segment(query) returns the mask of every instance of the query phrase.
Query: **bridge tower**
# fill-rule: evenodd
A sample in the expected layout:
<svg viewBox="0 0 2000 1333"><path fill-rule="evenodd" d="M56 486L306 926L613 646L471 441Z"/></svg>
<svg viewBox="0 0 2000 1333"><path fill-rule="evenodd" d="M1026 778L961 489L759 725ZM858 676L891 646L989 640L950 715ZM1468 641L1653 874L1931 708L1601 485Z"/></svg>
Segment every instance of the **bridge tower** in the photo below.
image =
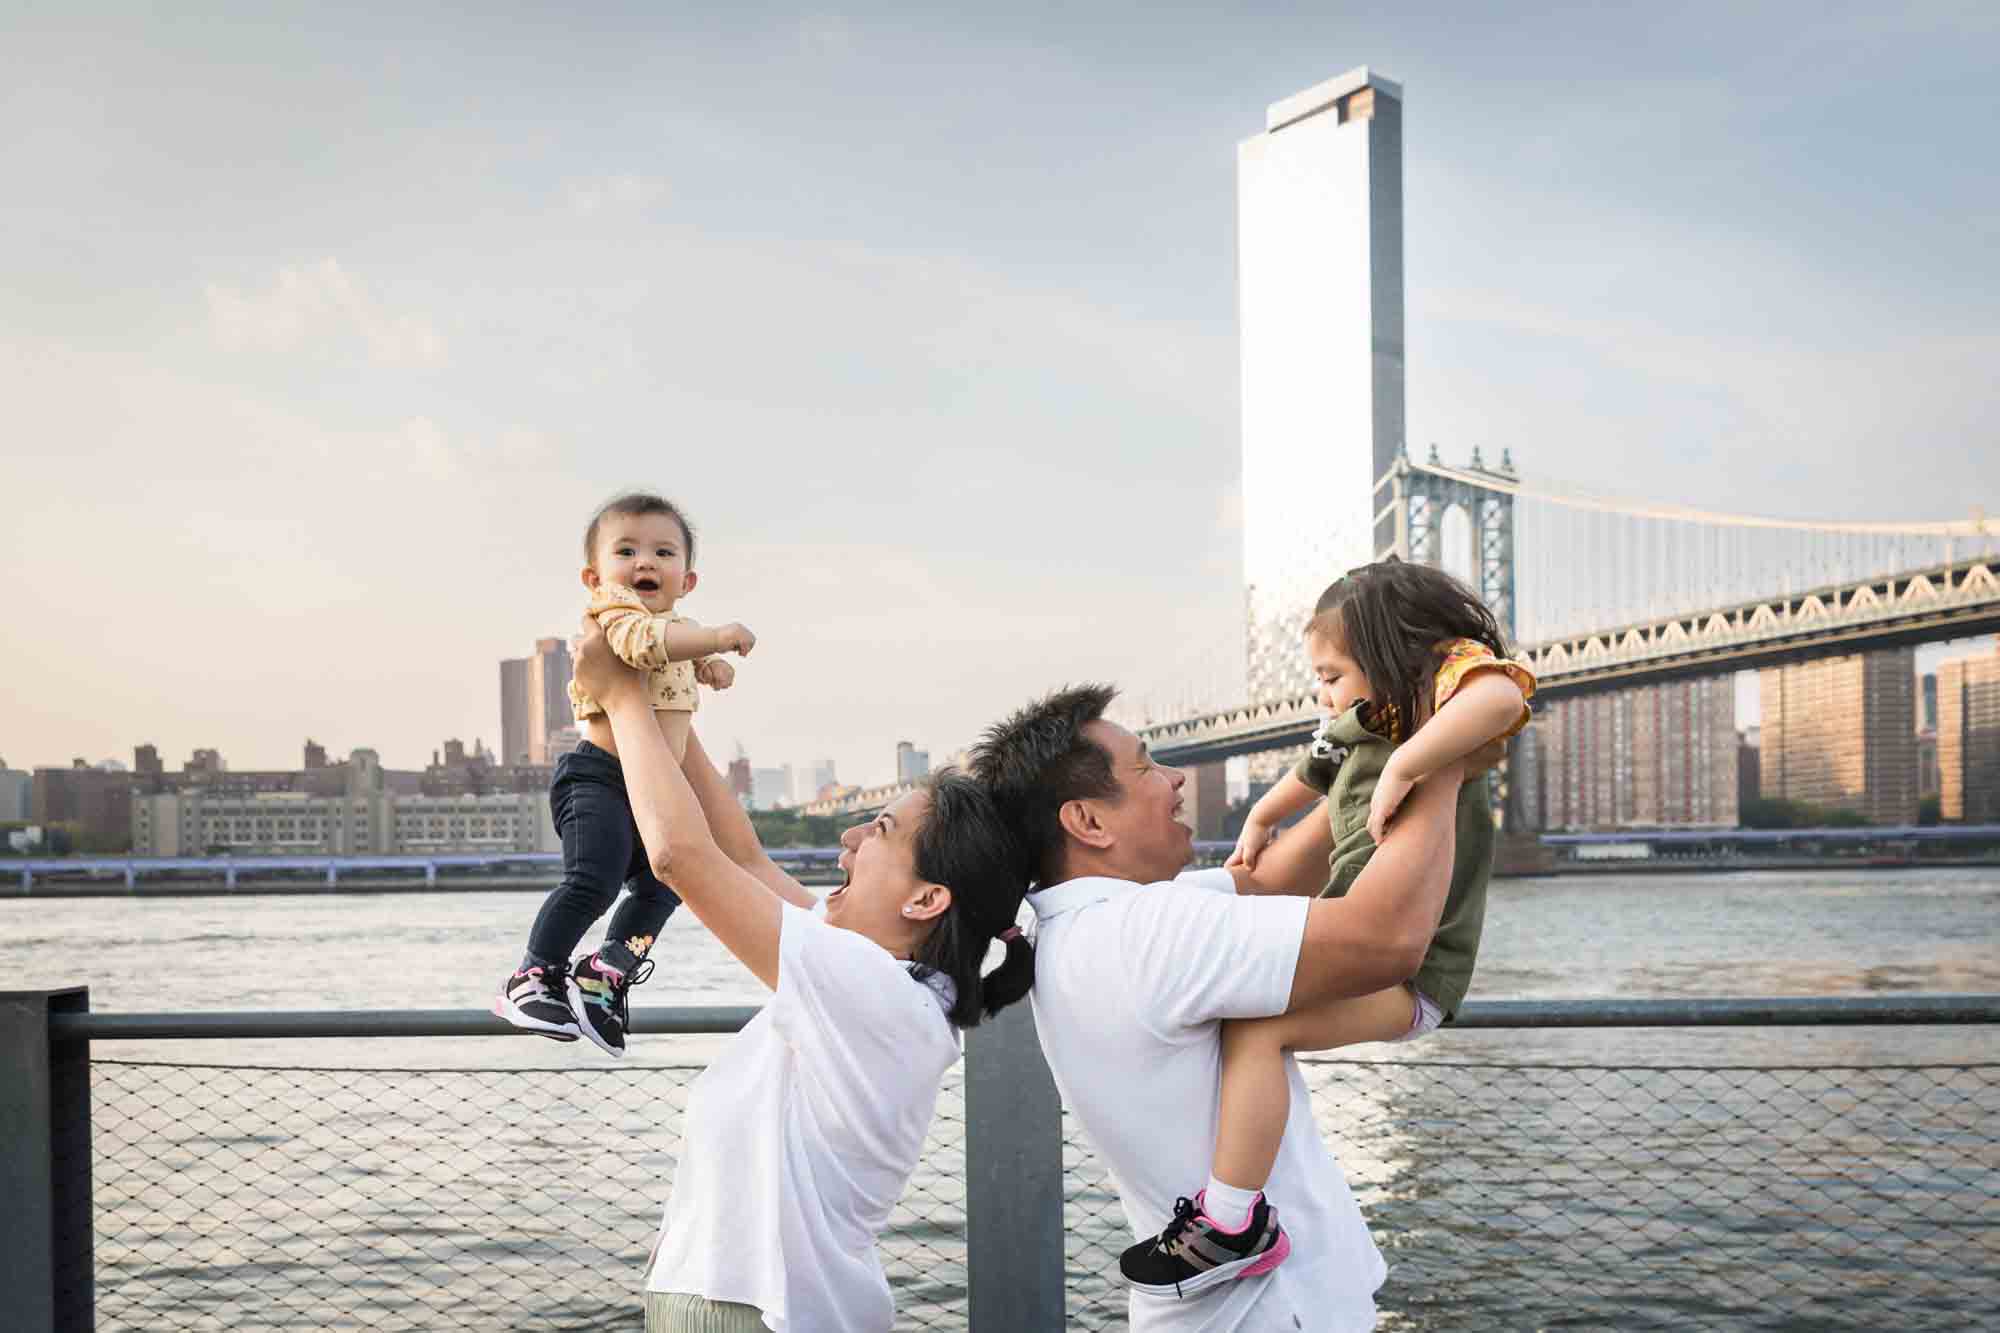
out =
<svg viewBox="0 0 2000 1333"><path fill-rule="evenodd" d="M1393 554L1402 559L1439 567L1444 562L1443 531L1446 515L1455 508L1463 511L1470 523L1473 540L1472 585L1493 612L1509 644L1517 642L1516 601L1514 485L1519 479L1506 449L1497 468L1487 468L1477 447L1467 468L1445 468L1434 445L1425 465L1413 465L1403 450L1375 488L1379 506L1385 488L1389 493L1386 513L1389 541L1376 551L1377 560ZM1501 485L1483 485L1484 477L1491 477Z"/></svg>

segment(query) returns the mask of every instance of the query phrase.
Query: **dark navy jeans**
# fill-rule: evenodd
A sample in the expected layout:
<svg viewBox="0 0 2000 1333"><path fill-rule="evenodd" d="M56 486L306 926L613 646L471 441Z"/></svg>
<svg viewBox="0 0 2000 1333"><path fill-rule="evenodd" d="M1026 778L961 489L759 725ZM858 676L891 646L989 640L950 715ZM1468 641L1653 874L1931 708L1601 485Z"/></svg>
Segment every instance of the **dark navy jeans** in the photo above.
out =
<svg viewBox="0 0 2000 1333"><path fill-rule="evenodd" d="M628 892L612 917L605 939L607 958L622 969L645 955L681 899L652 874L648 857L632 814L621 767L617 757L585 740L575 750L558 758L550 791L552 818L562 844L563 872L561 882L544 903L531 930L527 951L529 965L567 963L587 930L611 907L622 886Z"/></svg>

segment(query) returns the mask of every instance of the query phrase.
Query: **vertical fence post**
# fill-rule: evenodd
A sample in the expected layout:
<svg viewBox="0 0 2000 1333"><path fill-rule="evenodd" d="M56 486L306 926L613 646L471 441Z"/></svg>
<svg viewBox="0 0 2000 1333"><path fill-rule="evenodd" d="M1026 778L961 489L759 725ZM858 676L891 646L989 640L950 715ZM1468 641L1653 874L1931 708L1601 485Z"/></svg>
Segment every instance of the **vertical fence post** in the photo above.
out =
<svg viewBox="0 0 2000 1333"><path fill-rule="evenodd" d="M13 1311L7 1326L28 1333L66 1333L94 1328L94 1285L90 1107L90 1060L88 1042L51 1042L49 1015L88 1012L88 989L0 992L0 1199L7 1199L14 1223L8 1243L0 1246L0 1296Z"/></svg>
<svg viewBox="0 0 2000 1333"><path fill-rule="evenodd" d="M1029 1004L1022 1001L970 1031L967 1042L965 1083L969 1325L972 1333L1008 1333L1065 1327L1062 1129L1059 1096L1040 1049Z"/></svg>

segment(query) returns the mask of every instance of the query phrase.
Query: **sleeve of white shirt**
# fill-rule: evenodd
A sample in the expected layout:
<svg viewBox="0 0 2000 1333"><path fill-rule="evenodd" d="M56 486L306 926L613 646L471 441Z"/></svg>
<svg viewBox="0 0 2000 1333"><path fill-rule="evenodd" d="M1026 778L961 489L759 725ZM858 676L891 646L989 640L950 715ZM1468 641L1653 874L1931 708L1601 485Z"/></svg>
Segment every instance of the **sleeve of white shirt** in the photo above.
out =
<svg viewBox="0 0 2000 1333"><path fill-rule="evenodd" d="M948 1032L942 1012L930 989L911 980L907 966L865 936L829 925L813 912L786 903L782 909L778 984L771 1006L774 1030L797 1054L803 1072L847 1113L865 1120L867 1110L902 1088L916 1089L935 1079L941 1070L923 1054L943 1052Z"/></svg>
<svg viewBox="0 0 2000 1333"><path fill-rule="evenodd" d="M1265 1017L1284 1012L1288 1005L1311 900L1287 895L1239 896L1227 870L1205 870L1144 888L1139 895L1144 909L1131 912L1127 926L1140 937L1130 941L1129 974L1137 990L1138 1009L1164 1038L1218 1019Z"/></svg>

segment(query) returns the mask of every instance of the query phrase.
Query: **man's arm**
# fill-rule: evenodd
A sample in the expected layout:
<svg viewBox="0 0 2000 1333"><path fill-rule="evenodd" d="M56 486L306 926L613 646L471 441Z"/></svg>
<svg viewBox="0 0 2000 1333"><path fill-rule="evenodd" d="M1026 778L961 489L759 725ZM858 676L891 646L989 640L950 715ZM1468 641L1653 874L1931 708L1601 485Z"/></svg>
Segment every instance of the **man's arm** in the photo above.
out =
<svg viewBox="0 0 2000 1333"><path fill-rule="evenodd" d="M683 769L696 796L712 836L729 858L791 904L810 910L818 900L767 856L746 813L707 755L697 735L690 732Z"/></svg>
<svg viewBox="0 0 2000 1333"><path fill-rule="evenodd" d="M1454 861L1457 799L1464 776L1462 766L1453 765L1438 771L1414 789L1365 868L1344 897L1319 899L1310 904L1287 1011L1314 1006L1328 1000L1367 994L1407 981L1420 967L1442 913Z"/></svg>

